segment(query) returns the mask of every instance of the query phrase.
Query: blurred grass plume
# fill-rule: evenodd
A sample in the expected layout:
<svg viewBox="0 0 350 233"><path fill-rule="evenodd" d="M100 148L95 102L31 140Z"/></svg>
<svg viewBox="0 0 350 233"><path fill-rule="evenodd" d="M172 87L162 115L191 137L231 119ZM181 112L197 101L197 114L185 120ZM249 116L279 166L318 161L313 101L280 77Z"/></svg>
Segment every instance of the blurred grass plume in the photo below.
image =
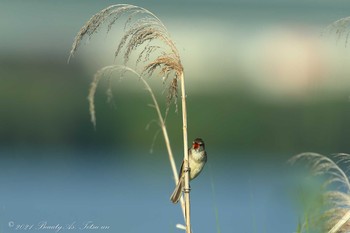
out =
<svg viewBox="0 0 350 233"><path fill-rule="evenodd" d="M167 30L163 23L151 12L141 7L125 4L116 4L108 7L93 15L78 32L73 43L68 61L75 54L83 39L91 39L93 35L101 29L102 25L107 24L107 34L118 19L126 15L126 20L124 26L124 34L119 43L115 52L115 57L122 55L125 67L129 61L133 51L140 49L137 54L136 65L135 70L140 62L144 64L139 71L134 70L142 76L152 76L156 70L160 70L158 74L162 79L163 83L168 83L168 94L167 99L168 107L173 100L176 105L178 89L178 80L183 72L183 68L178 51ZM97 76L103 71L101 70L96 73L91 89L95 89L99 79ZM160 46L154 43L160 41L166 46ZM91 119L95 126L96 120L93 115ZM92 107L90 101L90 110ZM94 114L94 110L90 113Z"/></svg>
<svg viewBox="0 0 350 233"><path fill-rule="evenodd" d="M350 34L350 15L349 17L345 17L335 21L328 25L324 30L322 34L333 34L333 33L337 36L337 40L338 40L343 37L345 37L345 46L347 46Z"/></svg>
<svg viewBox="0 0 350 233"><path fill-rule="evenodd" d="M304 222L301 227L299 226L300 232L307 232L315 230L321 232L335 233L336 232L341 233L350 232L350 224L348 221L350 218L350 185L349 178L346 173L350 170L350 154L338 154L332 159L320 154L309 152L296 155L289 160L290 164L294 164L299 161L306 161L309 166L313 176L321 177L324 179L321 187L323 191L318 207L313 209L312 213L308 213L305 217ZM340 166L346 166L345 170Z"/></svg>

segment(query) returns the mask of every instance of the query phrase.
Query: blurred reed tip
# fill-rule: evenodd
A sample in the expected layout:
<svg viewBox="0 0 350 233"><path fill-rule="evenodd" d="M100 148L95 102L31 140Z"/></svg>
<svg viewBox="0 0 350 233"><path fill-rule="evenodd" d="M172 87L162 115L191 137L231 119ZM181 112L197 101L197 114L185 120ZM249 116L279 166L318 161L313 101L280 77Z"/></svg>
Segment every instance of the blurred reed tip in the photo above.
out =
<svg viewBox="0 0 350 233"><path fill-rule="evenodd" d="M350 154L338 154L334 156L334 160L320 154L309 152L296 155L288 161L293 164L299 161L306 161L310 168L312 176L322 176L324 179L322 190L325 190L322 194L322 206L320 206L320 213L314 213L313 216L306 216L304 226L301 232L305 232L316 229L323 231L321 232L336 233L334 232L341 233L350 232L350 185L349 178L346 173L350 168ZM340 166L340 164L345 167L343 170ZM312 223L314 224L310 224L310 218ZM308 229L304 229L306 225Z"/></svg>
<svg viewBox="0 0 350 233"><path fill-rule="evenodd" d="M176 224L176 228L183 230L186 230L186 226L185 226L181 224Z"/></svg>
<svg viewBox="0 0 350 233"><path fill-rule="evenodd" d="M142 76L152 76L156 70L160 70L158 74L162 79L164 83L168 83L168 89L167 102L169 106L172 101L176 104L178 89L178 79L182 77L183 69L178 51L167 30L163 23L151 12L141 7L125 4L118 4L107 7L91 17L79 31L76 36L71 49L68 61L74 55L83 39L91 39L93 35L99 31L103 25L107 24L107 33L111 30L112 26L120 19L124 17L125 21L124 26L124 33L115 51L115 57L121 55L125 66L129 61L131 56L135 50L138 50L136 55L135 70ZM100 70L96 74L90 90L89 100L91 104L91 92L96 91L96 86L104 70ZM94 106L90 104L90 112L94 112ZM138 70L137 68L142 62L142 67ZM160 41L163 46L159 46ZM94 117L91 121L95 122Z"/></svg>
<svg viewBox="0 0 350 233"><path fill-rule="evenodd" d="M326 27L322 33L322 35L329 34L333 34L333 33L337 36L337 40L342 39L340 38L345 37L345 46L347 46L348 41L350 34L350 15L349 17L345 17L335 21L330 24Z"/></svg>
<svg viewBox="0 0 350 233"><path fill-rule="evenodd" d="M127 72L129 72L135 75L137 76L135 77L141 78L140 74L139 74L134 70L128 67L120 65L113 65L109 66L106 66L102 68L95 73L93 81L91 82L88 96L89 106L89 110L91 118L91 122L93 123L95 129L96 127L96 119L95 106L95 102L94 104L96 90L99 82L103 77L107 77L109 81L110 80L114 72L119 72L120 76L122 76ZM107 91L107 94L110 100L112 94L111 91L110 86ZM111 82L109 82L109 85L111 85Z"/></svg>

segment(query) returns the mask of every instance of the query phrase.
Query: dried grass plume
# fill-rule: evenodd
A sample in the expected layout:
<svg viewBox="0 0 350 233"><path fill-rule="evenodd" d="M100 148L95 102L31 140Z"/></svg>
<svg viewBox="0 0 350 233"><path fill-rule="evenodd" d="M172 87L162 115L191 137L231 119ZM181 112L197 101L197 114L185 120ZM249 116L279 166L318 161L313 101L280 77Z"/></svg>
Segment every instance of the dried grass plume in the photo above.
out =
<svg viewBox="0 0 350 233"><path fill-rule="evenodd" d="M322 206L320 206L321 213L313 213L313 216L307 216L307 220L316 223L315 226L305 223L310 228L316 227L321 229L322 232L335 233L335 232L340 233L350 232L350 226L349 222L350 216L350 185L349 178L346 173L350 168L350 155L346 154L339 154L335 156L335 161L327 157L320 154L309 152L311 153L304 153L294 156L288 161L293 164L299 161L306 161L310 168L312 176L320 176L324 178L323 188L324 192L322 195ZM340 164L346 166L345 170L340 167ZM306 230L300 232L306 232L313 229L305 229Z"/></svg>
<svg viewBox="0 0 350 233"><path fill-rule="evenodd" d="M91 17L79 31L76 36L71 49L68 61L75 54L81 43L85 39L91 39L93 35L101 29L103 25L107 25L106 32L108 33L116 22L123 18L125 19L124 28L124 34L115 51L115 57L122 56L125 65L128 63L133 52L137 50L135 69L142 62L142 67L140 71L136 71L142 76L152 76L158 70L158 76L162 77L163 82L168 84L168 93L167 98L168 106L172 101L176 102L178 90L178 80L183 73L183 68L178 51L167 30L163 23L151 12L141 7L125 4L118 4L107 7ZM91 120L95 126L96 122L94 107L91 103L91 98L89 98L90 102L90 106ZM97 73L94 81L91 86L91 89L95 89L98 82ZM164 45L160 46L156 42L160 42Z"/></svg>
<svg viewBox="0 0 350 233"><path fill-rule="evenodd" d="M343 37L345 38L345 46L347 46L350 34L350 17L344 17L346 18L342 18L333 22L329 25L327 26L323 32L324 36L326 34L334 34L337 36L337 40L338 40Z"/></svg>

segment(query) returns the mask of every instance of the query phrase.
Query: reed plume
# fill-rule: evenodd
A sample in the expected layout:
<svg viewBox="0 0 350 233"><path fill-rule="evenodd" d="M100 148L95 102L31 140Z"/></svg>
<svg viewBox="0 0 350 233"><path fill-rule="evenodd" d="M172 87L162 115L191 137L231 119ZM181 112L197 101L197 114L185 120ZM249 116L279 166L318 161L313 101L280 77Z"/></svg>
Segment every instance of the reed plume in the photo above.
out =
<svg viewBox="0 0 350 233"><path fill-rule="evenodd" d="M338 40L343 37L345 37L345 47L347 44L349 39L350 33L350 15L349 17L345 17L335 21L328 25L324 30L322 34L334 34L337 36L337 40Z"/></svg>
<svg viewBox="0 0 350 233"><path fill-rule="evenodd" d="M189 174L188 155L187 122L186 98L183 66L182 66L179 53L166 28L159 18L149 11L141 7L125 4L118 4L107 7L91 17L80 30L77 34L73 43L68 62L76 52L83 39L89 39L101 29L103 24L107 26L106 31L108 33L116 22L122 18L125 17L124 29L124 33L115 51L115 57L122 57L124 64L107 66L97 71L92 82L88 96L91 119L94 126L96 126L96 122L94 98L99 81L104 77L111 77L112 73L119 72L130 72L140 79L150 94L159 119L159 124L162 130L170 161L174 177L175 183L178 183L178 176L163 115L161 113L160 108L154 94L145 77L150 77L157 74L167 86L168 92L166 114L172 101L177 107L178 87L180 81L181 90L183 129L184 153L184 167L187 172L185 174L185 186L184 191L185 201L181 197L181 205L186 224L186 232L191 233L190 216ZM127 65L131 59L132 55L137 57L134 64L135 68L131 68Z"/></svg>
<svg viewBox="0 0 350 233"><path fill-rule="evenodd" d="M141 51L137 54L136 65L142 62L144 65L139 73L143 76L152 76L155 71L159 70L158 76L163 77L163 81L167 81L171 75L172 77L168 84L168 105L172 100L176 101L178 90L178 81L183 72L183 68L178 51L167 30L163 23L151 12L141 7L125 4L118 4L107 7L91 17L77 34L73 43L68 61L73 56L84 39L91 39L93 35L99 31L103 24L107 24L107 33L111 30L112 26L119 19L126 15L127 18L124 27L125 31L115 51L115 58L119 55L123 56L124 65L128 64L131 54L140 47ZM162 42L164 46L153 45L156 40ZM153 54L157 54L153 60L149 60ZM137 18L138 15L142 17Z"/></svg>
<svg viewBox="0 0 350 233"><path fill-rule="evenodd" d="M323 155L315 153L302 153L291 158L289 162L293 164L299 161L306 161L309 166L313 176L322 177L324 180L322 187L323 190L321 204L319 210L314 210L314 212L311 216L307 216L305 220L316 223L312 225L305 223L303 224L308 226L308 228L321 230L321 232L336 233L344 233L350 231L350 226L349 222L350 216L350 185L349 178L346 173L350 168L350 155L346 154L339 154L335 156L335 161ZM345 170L340 167L340 164L346 166ZM305 231L300 232L304 232L311 229L304 229Z"/></svg>

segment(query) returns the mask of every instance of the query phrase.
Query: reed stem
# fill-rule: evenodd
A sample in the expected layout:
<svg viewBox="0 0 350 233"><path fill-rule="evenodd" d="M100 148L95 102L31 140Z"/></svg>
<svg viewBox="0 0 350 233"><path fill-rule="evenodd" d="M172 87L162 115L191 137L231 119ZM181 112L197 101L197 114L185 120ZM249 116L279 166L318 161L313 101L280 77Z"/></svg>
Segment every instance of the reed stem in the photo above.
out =
<svg viewBox="0 0 350 233"><path fill-rule="evenodd" d="M162 115L156 98L151 88L145 79L136 73L140 78L144 84L147 90L150 94L154 104L160 123L167 150L169 159L174 177L175 185L179 182L178 175L176 165L172 151L168 134L164 119ZM183 212L184 220L187 221L186 219L185 208L185 203L183 198L180 199L180 200L182 212Z"/></svg>
<svg viewBox="0 0 350 233"><path fill-rule="evenodd" d="M183 123L183 133L184 155L184 160L185 182L184 192L185 202L186 224L186 233L191 233L190 214L190 183L189 185L190 177L189 159L188 156L188 144L187 123L187 118L186 97L185 86L184 75L182 71L180 78L181 86L182 111Z"/></svg>

